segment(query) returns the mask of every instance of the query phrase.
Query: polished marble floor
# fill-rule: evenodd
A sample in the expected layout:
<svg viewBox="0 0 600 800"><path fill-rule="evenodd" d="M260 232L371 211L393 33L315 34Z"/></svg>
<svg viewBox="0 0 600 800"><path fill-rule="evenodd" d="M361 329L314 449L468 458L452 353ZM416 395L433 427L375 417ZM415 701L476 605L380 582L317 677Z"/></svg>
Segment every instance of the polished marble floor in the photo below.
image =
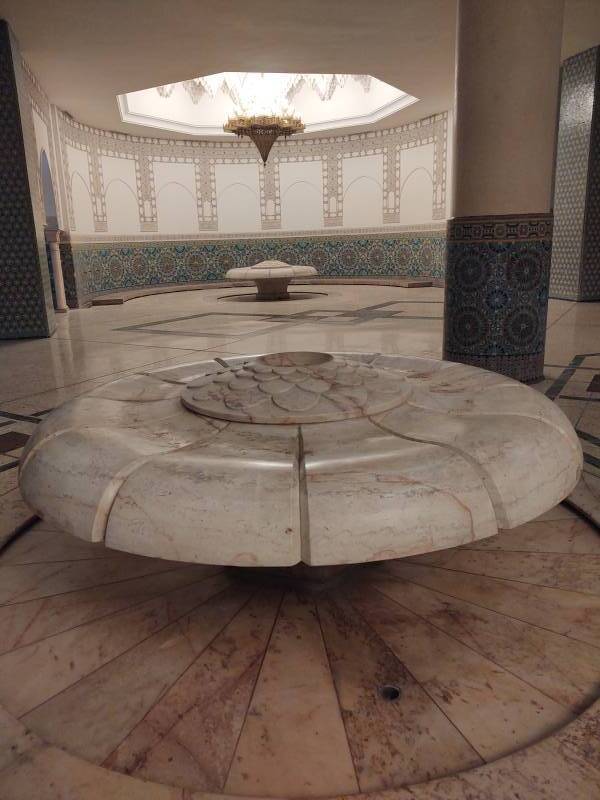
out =
<svg viewBox="0 0 600 800"><path fill-rule="evenodd" d="M149 296L114 306L101 306L57 316L57 333L50 339L3 343L0 348L0 493L15 489L15 466L25 438L49 410L68 399L132 371L202 358L286 350L366 351L441 357L443 290L438 288L406 288L378 285L329 285L319 288L327 293L292 302L258 303L239 299L240 290L223 288ZM544 382L535 388L545 392L565 410L580 435L585 455L585 479L590 488L600 493L600 376L600 304L550 300Z"/></svg>
<svg viewBox="0 0 600 800"><path fill-rule="evenodd" d="M413 785L496 765L501 769L531 745L550 755L548 737L575 720L582 725L600 691L600 538L590 524L561 507L516 530L454 550L359 568L335 589L311 596L245 580L227 570L131 556L75 539L40 522L7 548L0 561L0 703L11 721L22 724L34 742L27 756L0 772L0 797L11 800L35 780L62 779L72 793L34 795L41 798L88 797L73 791L85 777L113 789L105 798L129 798L135 778L177 788L180 800L206 797L205 793L265 797L325 797L397 789L399 798L413 798ZM568 749L564 758L573 783L589 788L592 780L582 775ZM428 792L416 797L463 797ZM570 792L578 800L593 796ZM111 781L97 769L110 770ZM482 776L469 778L476 787Z"/></svg>
<svg viewBox="0 0 600 800"><path fill-rule="evenodd" d="M600 799L600 709L600 536L592 521L600 514L600 305L550 301L545 381L536 386L564 409L578 432L585 454L584 477L571 499L578 510L561 505L530 524L469 546L367 568L334 590L315 597L253 586L218 568L178 564L122 554L76 540L42 522L31 524L16 487L17 459L29 435L48 411L64 401L132 371L209 358L277 350L375 351L441 357L443 298L442 289L327 285L325 295L268 305L234 299L241 291L219 289L160 295L60 315L53 339L3 343L0 352L0 541L21 526L26 530L0 554L0 790L1 800L105 800L198 800L219 794L265 797L325 797L394 790L393 800Z"/></svg>

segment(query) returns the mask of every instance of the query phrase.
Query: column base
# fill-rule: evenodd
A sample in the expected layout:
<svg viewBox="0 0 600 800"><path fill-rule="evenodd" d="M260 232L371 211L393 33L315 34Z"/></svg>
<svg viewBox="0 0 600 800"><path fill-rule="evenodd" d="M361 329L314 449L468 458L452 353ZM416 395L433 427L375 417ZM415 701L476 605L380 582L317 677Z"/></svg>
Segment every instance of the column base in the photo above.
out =
<svg viewBox="0 0 600 800"><path fill-rule="evenodd" d="M443 358L498 372L527 384L543 380L543 371L552 233L552 214L519 214L454 218L448 222Z"/></svg>
<svg viewBox="0 0 600 800"><path fill-rule="evenodd" d="M291 278L266 278L255 281L257 288L257 300L263 301L289 300L288 288Z"/></svg>
<svg viewBox="0 0 600 800"><path fill-rule="evenodd" d="M356 572L363 565L310 566L302 563L289 567L230 567L229 569L235 573L236 577L244 580L291 590L310 593L318 593L336 588L339 584Z"/></svg>
<svg viewBox="0 0 600 800"><path fill-rule="evenodd" d="M453 353L444 349L443 356L444 360L453 361L499 373L506 376L527 384L534 384L543 380L544 353L529 357L523 356L467 356L461 353Z"/></svg>

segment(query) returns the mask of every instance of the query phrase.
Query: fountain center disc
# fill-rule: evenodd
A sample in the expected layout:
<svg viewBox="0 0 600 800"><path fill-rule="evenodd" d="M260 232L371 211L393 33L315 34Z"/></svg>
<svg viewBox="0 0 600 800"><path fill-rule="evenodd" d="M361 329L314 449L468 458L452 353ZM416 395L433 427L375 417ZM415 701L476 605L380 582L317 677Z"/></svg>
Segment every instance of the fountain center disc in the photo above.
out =
<svg viewBox="0 0 600 800"><path fill-rule="evenodd" d="M183 390L181 398L186 408L201 415L231 421L264 424L295 424L338 421L374 415L394 408L406 401L411 392L410 385L402 373L320 352L285 352L256 357L241 365L206 376L191 383Z"/></svg>

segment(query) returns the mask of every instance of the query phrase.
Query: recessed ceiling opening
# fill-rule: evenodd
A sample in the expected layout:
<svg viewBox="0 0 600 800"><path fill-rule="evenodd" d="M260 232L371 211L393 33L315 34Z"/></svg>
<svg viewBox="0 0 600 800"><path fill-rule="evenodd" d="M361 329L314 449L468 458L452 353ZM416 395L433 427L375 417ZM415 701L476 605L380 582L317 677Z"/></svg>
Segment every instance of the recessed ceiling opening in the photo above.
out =
<svg viewBox="0 0 600 800"><path fill-rule="evenodd" d="M416 98L395 87L369 75L298 73L261 73L223 72L167 85L119 95L118 102L122 121L190 135L233 138L233 134L223 132L223 125L230 117L238 115L292 115L301 118L307 133L311 133L372 124L416 102Z"/></svg>

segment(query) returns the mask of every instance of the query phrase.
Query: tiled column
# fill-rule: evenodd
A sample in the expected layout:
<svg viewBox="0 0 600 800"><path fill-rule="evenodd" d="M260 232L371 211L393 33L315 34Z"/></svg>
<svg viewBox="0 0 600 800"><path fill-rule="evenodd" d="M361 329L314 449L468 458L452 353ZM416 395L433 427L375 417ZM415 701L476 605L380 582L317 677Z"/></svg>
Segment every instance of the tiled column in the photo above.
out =
<svg viewBox="0 0 600 800"><path fill-rule="evenodd" d="M6 22L0 20L0 292L0 339L50 336L54 329L54 315L48 265L43 230L43 216L37 182L37 152L30 101L26 93L21 60L16 42Z"/></svg>
<svg viewBox="0 0 600 800"><path fill-rule="evenodd" d="M550 286L550 296L578 300L600 300L600 47L595 47L571 57L564 62L561 72L560 118L557 149L554 206L554 238Z"/></svg>
<svg viewBox="0 0 600 800"><path fill-rule="evenodd" d="M448 221L444 358L493 370L526 382L542 379L552 232L551 200L563 11L563 0L529 0L520 4L509 0L459 0L455 129L454 192L454 218Z"/></svg>

